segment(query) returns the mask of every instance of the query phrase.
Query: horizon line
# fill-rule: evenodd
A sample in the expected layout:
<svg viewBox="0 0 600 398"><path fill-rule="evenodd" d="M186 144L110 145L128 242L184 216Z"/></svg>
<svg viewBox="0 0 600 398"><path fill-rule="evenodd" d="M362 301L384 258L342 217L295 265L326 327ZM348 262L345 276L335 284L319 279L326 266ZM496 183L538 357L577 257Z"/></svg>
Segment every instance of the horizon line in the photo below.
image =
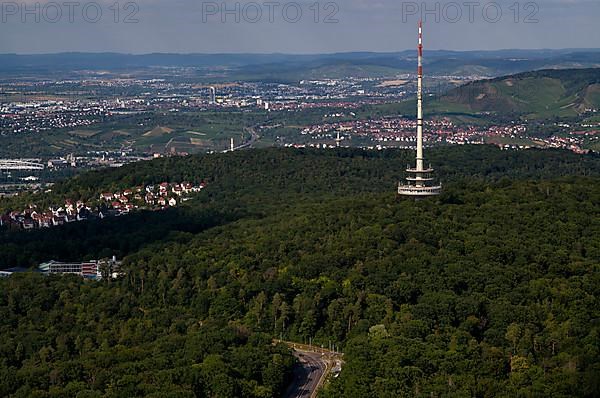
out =
<svg viewBox="0 0 600 398"><path fill-rule="evenodd" d="M42 53L28 53L6 52L0 52L0 56L44 56L77 54L88 55L107 55L105 54L136 56L161 55L194 56L234 56L238 55L249 56L272 56L276 55L287 56L321 56L332 55L355 54L396 54L413 51L413 48L394 51L372 51L364 50L312 53L258 52L153 52L141 53L110 51L65 51ZM591 47L571 48L506 48L490 50L477 49L473 50L430 49L426 52L447 52L462 53L485 52L492 53L496 52L519 51L546 51L550 52L567 51L600 51L600 47L595 48Z"/></svg>

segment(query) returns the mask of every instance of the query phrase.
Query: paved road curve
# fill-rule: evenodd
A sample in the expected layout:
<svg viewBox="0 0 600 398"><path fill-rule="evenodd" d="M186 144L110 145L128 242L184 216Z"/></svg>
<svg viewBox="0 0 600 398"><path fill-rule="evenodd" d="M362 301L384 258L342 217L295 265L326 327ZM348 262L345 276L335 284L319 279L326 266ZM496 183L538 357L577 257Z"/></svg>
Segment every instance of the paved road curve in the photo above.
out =
<svg viewBox="0 0 600 398"><path fill-rule="evenodd" d="M299 363L294 370L294 381L290 386L284 395L284 398L306 398L315 397L319 382L326 370L326 365L320 353L304 352L295 351L294 355L299 359Z"/></svg>

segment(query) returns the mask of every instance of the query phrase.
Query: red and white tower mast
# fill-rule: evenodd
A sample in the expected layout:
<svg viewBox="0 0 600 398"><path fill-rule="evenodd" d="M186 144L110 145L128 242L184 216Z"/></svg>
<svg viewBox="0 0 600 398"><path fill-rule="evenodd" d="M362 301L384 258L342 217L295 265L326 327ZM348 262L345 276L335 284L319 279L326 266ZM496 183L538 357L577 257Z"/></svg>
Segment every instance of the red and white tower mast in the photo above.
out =
<svg viewBox="0 0 600 398"><path fill-rule="evenodd" d="M423 171L423 108L422 110L423 100L422 96L423 92L423 42L422 21L419 22L418 45L418 70L417 74L418 78L417 89L417 145L416 168L419 171Z"/></svg>
<svg viewBox="0 0 600 398"><path fill-rule="evenodd" d="M399 183L398 192L399 196L418 197L426 197L440 195L442 187L433 183L434 179L432 176L434 171L430 166L427 170L424 166L423 145L423 25L421 20L418 26L418 51L417 92L417 122L416 157L416 166L414 169L409 167L406 171L409 175L406 179L406 184Z"/></svg>

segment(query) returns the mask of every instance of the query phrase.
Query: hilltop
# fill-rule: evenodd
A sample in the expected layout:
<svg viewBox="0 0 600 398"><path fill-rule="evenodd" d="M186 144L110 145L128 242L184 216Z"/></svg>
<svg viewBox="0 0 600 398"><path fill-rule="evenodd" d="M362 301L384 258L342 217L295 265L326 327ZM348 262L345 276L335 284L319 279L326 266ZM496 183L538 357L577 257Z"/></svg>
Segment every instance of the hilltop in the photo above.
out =
<svg viewBox="0 0 600 398"><path fill-rule="evenodd" d="M14 275L0 282L0 395L13 397L40 396L192 396L270 398L280 397L289 379L293 361L286 347L271 345L272 337L327 346L331 341L344 351L345 364L339 377L327 384L322 394L327 398L430 396L531 396L594 397L599 395L598 321L600 224L594 215L600 211L600 159L594 155L579 156L561 150L506 152L487 145L432 149L428 155L444 182L444 195L429 201L396 200L394 187L414 153L406 151L318 150L269 149L162 159L82 175L54 186L50 194L28 195L1 202L4 211L33 202L41 206L53 196L78 200L108 190L164 181L193 181L205 177L209 185L194 199L166 212L144 212L92 222L82 222L30 233L0 231L0 264L33 265L42 259L71 260L117 256L123 260L123 279L95 283L73 276Z"/></svg>
<svg viewBox="0 0 600 398"><path fill-rule="evenodd" d="M163 213L141 212L127 217L100 222L80 223L22 234L0 234L0 268L11 266L32 266L47 259L73 260L95 257L112 250L119 257L127 255L150 242L168 240L180 232L191 233L242 218L261 216L300 201L317 201L332 197L352 197L364 194L382 194L392 196L405 167L413 161L413 152L400 150L368 151L357 149L342 149L334 151L304 150L268 148L227 154L166 158L132 164L117 169L88 172L54 185L51 193L26 194L0 201L0 214L22 210L32 203L43 209L66 200L87 202L98 198L101 193L122 191L135 186L172 182L190 181L195 183L206 182L210 188L195 201ZM472 184L493 184L502 179L528 180L549 179L575 175L600 177L600 162L597 155L582 156L556 150L503 151L491 146L454 146L433 149L428 152L428 160L435 166L444 185L464 184L466 179ZM66 245L59 243L71 235L83 237ZM447 190L443 197L452 200L454 190Z"/></svg>
<svg viewBox="0 0 600 398"><path fill-rule="evenodd" d="M529 72L486 80L472 82L452 90L433 103L432 107L435 112L443 112L488 113L505 116L510 115L534 119L578 116L593 109L598 110L600 106L600 69L596 68L585 69L545 70Z"/></svg>

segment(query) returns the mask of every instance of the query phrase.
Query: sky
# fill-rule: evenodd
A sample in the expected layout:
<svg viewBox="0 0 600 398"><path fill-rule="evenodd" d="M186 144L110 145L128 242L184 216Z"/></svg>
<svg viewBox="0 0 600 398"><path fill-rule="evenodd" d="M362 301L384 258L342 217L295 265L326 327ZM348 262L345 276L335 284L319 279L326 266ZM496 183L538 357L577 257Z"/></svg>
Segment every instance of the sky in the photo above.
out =
<svg viewBox="0 0 600 398"><path fill-rule="evenodd" d="M535 2L510 0L484 1L459 0L454 1L346 0L331 1L301 0L214 1L194 0L82 0L21 0L12 1L0 0L0 53L115 52L139 54L148 53L287 53L299 54L360 51L391 52L415 48L416 24L421 17L425 21L425 49L466 50L588 48L600 48L600 0L544 0Z"/></svg>

